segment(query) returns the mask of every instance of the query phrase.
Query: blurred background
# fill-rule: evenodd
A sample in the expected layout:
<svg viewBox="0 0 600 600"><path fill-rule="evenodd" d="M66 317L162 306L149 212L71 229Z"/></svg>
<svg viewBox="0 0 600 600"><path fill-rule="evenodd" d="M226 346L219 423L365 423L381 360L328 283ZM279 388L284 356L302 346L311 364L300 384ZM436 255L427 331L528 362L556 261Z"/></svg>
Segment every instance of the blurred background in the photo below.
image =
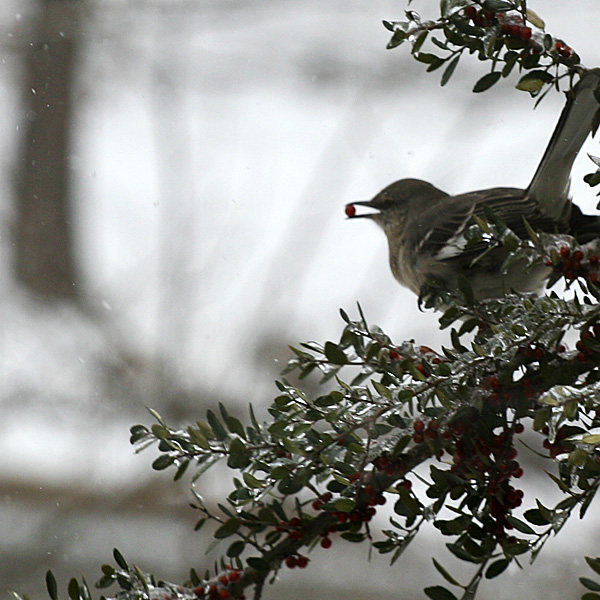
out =
<svg viewBox="0 0 600 600"><path fill-rule="evenodd" d="M439 88L440 73L426 74L404 48L385 51L389 35L380 21L403 19L406 3L392 0L2 0L0 16L0 598L10 588L45 599L44 572L53 569L63 589L69 577L83 575L92 584L116 546L128 560L170 581L183 581L193 566L201 573L214 559L203 554L208 540L192 530L198 515L189 509L189 482L171 483L172 473L151 471L152 450L136 456L127 440L130 425L153 422L145 407L154 407L171 423L184 423L222 401L244 418L250 400L261 415L276 391L273 382L289 357L288 344L338 338L341 331L340 306L355 318L358 300L370 322L380 324L396 341L414 338L435 348L444 342L434 314L419 312L414 297L395 283L388 269L386 240L371 222L344 220L344 204L371 196L396 178L421 176L452 194L496 185L527 186L564 103L560 94L551 95L533 112L530 96L514 90L514 78L479 96L469 91L488 67L475 60L463 60L447 87ZM285 571L277 585L266 590L265 599L422 598L422 586L442 583L431 563L432 554L454 569L443 550L444 539L431 527L392 569L386 557L367 560L367 549L336 541L331 552L315 551L308 572ZM575 522L545 549L533 568L516 569L482 589L481 600L526 597L567 600L582 595L577 576L587 574L583 554L598 555L599 519L588 518L585 527ZM566 40L590 67L600 65L598 0L538 0L529 5L545 19L548 31ZM572 183L576 201L588 211L594 210L594 194L580 179L596 167L581 153ZM200 493L214 499L228 490L229 472L213 472L199 482ZM559 497L537 465L526 483L551 504ZM410 4L424 19L437 16L437 1L421 0ZM589 140L585 150L598 155L597 142Z"/></svg>

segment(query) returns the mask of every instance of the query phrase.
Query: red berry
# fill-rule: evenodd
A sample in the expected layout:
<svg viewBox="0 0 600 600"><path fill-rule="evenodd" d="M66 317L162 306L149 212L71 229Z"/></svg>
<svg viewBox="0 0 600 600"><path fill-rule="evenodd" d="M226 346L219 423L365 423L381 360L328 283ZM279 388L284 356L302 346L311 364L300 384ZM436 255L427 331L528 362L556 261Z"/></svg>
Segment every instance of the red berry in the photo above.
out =
<svg viewBox="0 0 600 600"><path fill-rule="evenodd" d="M300 520L298 517L294 517L290 519L289 524L290 526L294 527L298 527L300 524Z"/></svg>
<svg viewBox="0 0 600 600"><path fill-rule="evenodd" d="M578 250L576 250L575 252L574 250L572 257L573 261L578 262L579 262L583 259L584 255L582 251Z"/></svg>
<svg viewBox="0 0 600 600"><path fill-rule="evenodd" d="M495 16L495 13L491 11L487 10L485 11L484 11L483 15L486 20L489 21L493 20Z"/></svg>
<svg viewBox="0 0 600 600"><path fill-rule="evenodd" d="M202 597L204 594L204 589L201 585L193 589L194 594L198 597Z"/></svg>
<svg viewBox="0 0 600 600"><path fill-rule="evenodd" d="M530 39L532 35L532 31L530 27L522 27L520 31L520 38L524 40L528 40Z"/></svg>
<svg viewBox="0 0 600 600"><path fill-rule="evenodd" d="M319 499L312 501L312 508L317 511L321 509L323 504L321 500Z"/></svg>
<svg viewBox="0 0 600 600"><path fill-rule="evenodd" d="M225 575L223 575L218 577L218 581L223 585L227 585L229 581L227 576Z"/></svg>
<svg viewBox="0 0 600 600"><path fill-rule="evenodd" d="M561 53L565 58L569 58L571 56L572 50L569 46L565 46L562 50Z"/></svg>
<svg viewBox="0 0 600 600"><path fill-rule="evenodd" d="M562 246L560 249L560 254L563 259L565 259L569 257L571 253L570 248L566 246ZM557 44L559 44L558 41Z"/></svg>
<svg viewBox="0 0 600 600"><path fill-rule="evenodd" d="M516 24L512 24L511 26L510 24L510 35L517 37L520 35L521 29L521 25Z"/></svg>
<svg viewBox="0 0 600 600"><path fill-rule="evenodd" d="M297 559L296 563L299 568L304 568L308 565L309 559L305 556L299 556Z"/></svg>
<svg viewBox="0 0 600 600"><path fill-rule="evenodd" d="M524 431L524 427L523 424L519 423L517 423L514 428L515 433L519 434L523 432Z"/></svg>
<svg viewBox="0 0 600 600"><path fill-rule="evenodd" d="M591 255L588 260L590 265L596 265L599 263L599 259L597 255Z"/></svg>
<svg viewBox="0 0 600 600"><path fill-rule="evenodd" d="M296 557L294 556L290 556L285 559L285 563L288 568L295 568L297 563L296 561Z"/></svg>
<svg viewBox="0 0 600 600"><path fill-rule="evenodd" d="M331 539L327 537L324 537L321 541L321 546L325 549L327 549L331 547L332 543Z"/></svg>
<svg viewBox="0 0 600 600"><path fill-rule="evenodd" d="M233 570L228 574L228 578L230 582L235 582L239 580L241 576L239 570Z"/></svg>
<svg viewBox="0 0 600 600"><path fill-rule="evenodd" d="M413 439L415 443L419 444L423 442L424 438L423 434L418 432L417 432L413 434Z"/></svg>
<svg viewBox="0 0 600 600"><path fill-rule="evenodd" d="M227 600L229 597L229 591L224 589L220 589L222 590L219 590L218 595L219 600Z"/></svg>
<svg viewBox="0 0 600 600"><path fill-rule="evenodd" d="M561 51L563 47L563 46L562 42L558 41L556 41L554 45L554 46L557 51ZM561 250L562 252L562 247Z"/></svg>
<svg viewBox="0 0 600 600"><path fill-rule="evenodd" d="M354 217L356 213L356 209L354 205L352 204L347 204L345 208L345 212L346 216L350 218Z"/></svg>
<svg viewBox="0 0 600 600"><path fill-rule="evenodd" d="M401 355L396 351L394 350L390 350L389 352L389 356L390 360L395 361L397 361L401 359Z"/></svg>
<svg viewBox="0 0 600 600"><path fill-rule="evenodd" d="M421 432L424 430L425 426L424 422L421 420L416 420L413 425L414 430L417 432Z"/></svg>
<svg viewBox="0 0 600 600"><path fill-rule="evenodd" d="M470 19L474 19L477 14L477 10L475 6L472 5L465 7L464 12L465 16Z"/></svg>

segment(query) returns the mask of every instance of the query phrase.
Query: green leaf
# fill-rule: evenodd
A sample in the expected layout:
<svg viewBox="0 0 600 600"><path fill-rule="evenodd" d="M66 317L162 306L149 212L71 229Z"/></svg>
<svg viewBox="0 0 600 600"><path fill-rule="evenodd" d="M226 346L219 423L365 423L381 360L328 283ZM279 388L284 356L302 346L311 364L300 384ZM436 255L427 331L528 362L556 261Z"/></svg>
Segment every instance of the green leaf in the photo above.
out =
<svg viewBox="0 0 600 600"><path fill-rule="evenodd" d="M544 516L538 507L537 508L527 510L524 514L525 519L534 525L541 526L549 524L551 520Z"/></svg>
<svg viewBox="0 0 600 600"><path fill-rule="evenodd" d="M517 8L513 3L506 0L485 0L482 5L485 10L491 11L496 13L509 11Z"/></svg>
<svg viewBox="0 0 600 600"><path fill-rule="evenodd" d="M424 589L425 594L432 600L457 600L456 596L451 592L447 589L441 586L432 586Z"/></svg>
<svg viewBox="0 0 600 600"><path fill-rule="evenodd" d="M212 430L218 440L224 440L227 436L227 432L221 423L212 410L208 409L207 412L207 419L208 423Z"/></svg>
<svg viewBox="0 0 600 600"><path fill-rule="evenodd" d="M427 64L433 64L437 63L440 59L440 57L430 53L421 53L419 52L414 55L417 61Z"/></svg>
<svg viewBox="0 0 600 600"><path fill-rule="evenodd" d="M210 447L209 443L207 439L199 429L190 426L187 430L189 436L191 441L196 445L203 449L208 450Z"/></svg>
<svg viewBox="0 0 600 600"><path fill-rule="evenodd" d="M253 475L245 471L242 475L244 482L248 487L256 489L263 487L263 483L259 480Z"/></svg>
<svg viewBox="0 0 600 600"><path fill-rule="evenodd" d="M485 75L477 81L472 91L478 93L485 91L490 88L499 80L501 76L501 72L497 71L493 71Z"/></svg>
<svg viewBox="0 0 600 600"><path fill-rule="evenodd" d="M593 558L591 557L586 556L585 559L589 567L595 572L600 575L600 557Z"/></svg>
<svg viewBox="0 0 600 600"><path fill-rule="evenodd" d="M600 600L600 595L592 592L588 593L585 593L581 598L581 600Z"/></svg>
<svg viewBox="0 0 600 600"><path fill-rule="evenodd" d="M406 41L407 37L406 33L400 29L396 29L386 47L386 49L392 49L400 45Z"/></svg>
<svg viewBox="0 0 600 600"><path fill-rule="evenodd" d="M343 365L347 364L348 360L343 350L338 345L331 342L326 342L324 347L324 351L325 355L329 362L338 365Z"/></svg>
<svg viewBox="0 0 600 600"><path fill-rule="evenodd" d="M241 540L236 540L229 546L226 552L226 555L231 558L241 555L244 550L245 546L245 542Z"/></svg>
<svg viewBox="0 0 600 600"><path fill-rule="evenodd" d="M239 519L233 517L229 519L215 531L214 536L217 539L223 539L228 537L234 534L239 529L240 525Z"/></svg>
<svg viewBox="0 0 600 600"><path fill-rule="evenodd" d="M125 560L123 556L117 548L113 548L113 556L115 561L120 568L124 570L129 570L129 566L126 560Z"/></svg>
<svg viewBox="0 0 600 600"><path fill-rule="evenodd" d="M455 586L460 586L460 583L452 576L450 574L435 558L432 558L435 567L442 576L451 584Z"/></svg>
<svg viewBox="0 0 600 600"><path fill-rule="evenodd" d="M181 479L189 466L190 462L189 458L188 460L184 460L178 467L174 476L174 481L177 481Z"/></svg>
<svg viewBox="0 0 600 600"><path fill-rule="evenodd" d="M167 454L163 454L153 461L152 466L153 470L163 470L167 468L173 464L175 460L175 458Z"/></svg>
<svg viewBox="0 0 600 600"><path fill-rule="evenodd" d="M510 515L507 515L507 519L510 524L516 529L520 532L525 534L532 535L536 532L525 522Z"/></svg>
<svg viewBox="0 0 600 600"><path fill-rule="evenodd" d="M588 578L582 577L580 577L579 580L582 585L588 589L594 591L600 591L600 584Z"/></svg>
<svg viewBox="0 0 600 600"><path fill-rule="evenodd" d="M256 557L249 557L246 562L249 566L258 571L262 571L267 572L270 570L270 566L268 562L262 558Z"/></svg>
<svg viewBox="0 0 600 600"><path fill-rule="evenodd" d="M52 571L48 570L46 573L46 584L47 590L51 600L57 600L58 596L57 583Z"/></svg>
<svg viewBox="0 0 600 600"><path fill-rule="evenodd" d="M339 498L335 503L335 507L336 511L345 513L349 513L354 509L356 505L355 501L349 498Z"/></svg>
<svg viewBox="0 0 600 600"><path fill-rule="evenodd" d="M533 94L538 92L544 85L554 79L547 71L536 70L527 73L523 76L521 78L515 87L520 90L529 92Z"/></svg>
<svg viewBox="0 0 600 600"><path fill-rule="evenodd" d="M78 582L75 578L71 578L68 585L68 595L71 600L80 600L80 590Z"/></svg>
<svg viewBox="0 0 600 600"><path fill-rule="evenodd" d="M499 575L507 568L511 561L507 559L500 559L489 566L485 572L485 576L487 579L491 579Z"/></svg>
<svg viewBox="0 0 600 600"><path fill-rule="evenodd" d="M458 63L460 58L460 54L457 54L449 63L445 69L442 75L441 82L441 86L445 86L451 77Z"/></svg>
<svg viewBox="0 0 600 600"><path fill-rule="evenodd" d="M242 469L246 467L250 464L252 457L252 451L247 448L241 439L235 437L232 441L229 447L229 455L227 465L231 468L238 469Z"/></svg>

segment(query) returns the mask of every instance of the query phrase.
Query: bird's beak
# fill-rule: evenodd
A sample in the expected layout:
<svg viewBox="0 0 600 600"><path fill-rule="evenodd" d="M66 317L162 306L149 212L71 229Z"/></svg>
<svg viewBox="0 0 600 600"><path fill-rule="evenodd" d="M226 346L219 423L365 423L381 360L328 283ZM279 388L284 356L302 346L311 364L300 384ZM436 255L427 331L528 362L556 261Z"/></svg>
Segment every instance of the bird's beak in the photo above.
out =
<svg viewBox="0 0 600 600"><path fill-rule="evenodd" d="M358 206L362 206L377 210L373 205L373 200L367 201L358 201L347 204L345 208L345 212L346 216L350 219L357 218L372 218L378 215L380 212L365 212L357 213L356 208Z"/></svg>

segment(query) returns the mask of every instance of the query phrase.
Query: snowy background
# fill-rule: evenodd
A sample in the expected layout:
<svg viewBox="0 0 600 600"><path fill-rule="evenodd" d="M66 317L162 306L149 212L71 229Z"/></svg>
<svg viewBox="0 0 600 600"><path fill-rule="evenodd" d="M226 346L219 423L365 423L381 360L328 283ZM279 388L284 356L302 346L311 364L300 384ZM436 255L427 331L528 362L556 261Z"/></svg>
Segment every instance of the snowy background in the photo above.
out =
<svg viewBox="0 0 600 600"><path fill-rule="evenodd" d="M64 587L68 577L84 575L92 583L115 546L131 561L172 581L185 579L192 565L200 572L213 561L204 556L205 539L191 530L197 517L187 506L191 497L186 483L173 484L168 473L151 472L152 451L135 456L127 438L131 424L152 422L145 406L154 407L172 422L186 421L221 400L243 412L250 400L263 409L276 392L272 383L290 355L286 345L301 341L337 339L341 330L340 307L355 317L357 300L370 320L398 340L414 338L435 348L443 342L434 314L418 311L414 297L396 284L388 270L386 239L370 222L344 220L344 204L372 196L391 181L407 176L424 178L452 194L496 185L527 186L563 105L558 93L548 97L534 112L529 95L514 90L514 78L478 96L469 91L487 67L475 60L462 60L448 86L439 88L440 73L426 74L404 48L385 51L389 35L380 21L402 19L405 5L397 0L161 1L94 0L82 4L71 157L77 258L83 277L85 307L43 299L22 288L13 276L14 173L22 122L22 63L29 46L27 23L37 8L30 0L5 0L0 8L0 143L0 560L0 598L11 588L43 598L43 573L51 567ZM316 552L307 573L287 572L265 598L417 598L423 586L441 583L429 559L433 551L443 557L443 538L431 530L390 570L384 557L366 563L366 549L340 543L330 553ZM533 569L510 571L511 585L493 582L482 588L481 599L527 597L566 600L582 595L576 577L587 574L583 554L597 555L598 523L569 524L570 531L548 546ZM530 5L545 19L547 30L567 40L590 66L600 65L598 0L540 0ZM588 211L594 210L594 195L580 178L593 168L582 152L575 170L573 188L576 201ZM200 484L216 493L227 488L226 473L212 473ZM436 16L437 1L419 0L410 6L425 18ZM557 498L548 479L530 480L546 498ZM598 155L596 141L584 148Z"/></svg>

